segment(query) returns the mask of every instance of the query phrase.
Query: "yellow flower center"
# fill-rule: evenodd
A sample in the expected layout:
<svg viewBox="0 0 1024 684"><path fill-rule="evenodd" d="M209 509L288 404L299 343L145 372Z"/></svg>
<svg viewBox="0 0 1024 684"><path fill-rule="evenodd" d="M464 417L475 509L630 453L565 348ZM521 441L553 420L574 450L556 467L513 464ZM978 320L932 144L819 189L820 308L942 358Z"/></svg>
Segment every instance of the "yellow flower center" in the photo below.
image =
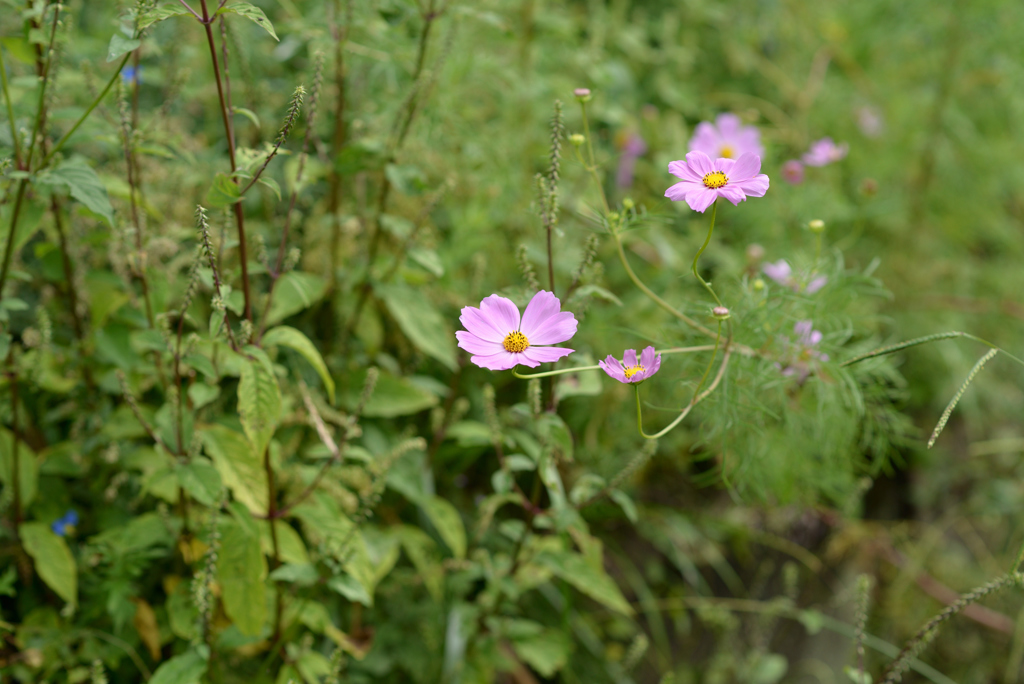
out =
<svg viewBox="0 0 1024 684"><path fill-rule="evenodd" d="M503 341L503 346L506 351L512 353L520 353L524 351L530 346L527 338L522 332L515 331L508 334Z"/></svg>
<svg viewBox="0 0 1024 684"><path fill-rule="evenodd" d="M626 379L630 379L638 373L643 373L646 369L641 365L636 365L624 369L624 374Z"/></svg>
<svg viewBox="0 0 1024 684"><path fill-rule="evenodd" d="M734 157L734 150L732 146L728 145L722 145L720 152L720 156L724 158L730 158L730 159Z"/></svg>
<svg viewBox="0 0 1024 684"><path fill-rule="evenodd" d="M728 177L722 171L714 171L703 176L703 184L710 189L717 189L725 186L728 182Z"/></svg>

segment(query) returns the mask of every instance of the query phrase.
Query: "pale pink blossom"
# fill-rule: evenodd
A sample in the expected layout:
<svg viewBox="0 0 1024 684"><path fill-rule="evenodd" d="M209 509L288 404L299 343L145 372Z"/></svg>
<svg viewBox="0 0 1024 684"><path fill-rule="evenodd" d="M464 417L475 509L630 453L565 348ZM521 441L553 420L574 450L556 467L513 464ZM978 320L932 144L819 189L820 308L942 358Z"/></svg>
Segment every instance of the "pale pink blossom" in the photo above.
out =
<svg viewBox="0 0 1024 684"><path fill-rule="evenodd" d="M704 213L720 196L736 205L750 197L763 197L769 187L769 179L767 175L760 173L761 161L757 155L748 153L736 160L721 158L712 161L704 152L692 151L686 155L686 161L673 161L668 164L668 171L682 180L666 190L665 196L674 201L686 201L692 210Z"/></svg>
<svg viewBox="0 0 1024 684"><path fill-rule="evenodd" d="M625 350L621 361L610 355L598 364L610 377L622 383L631 384L639 383L654 375L660 369L661 361L661 354L656 354L654 346L648 346L642 351L638 362L636 351L631 349Z"/></svg>
<svg viewBox="0 0 1024 684"><path fill-rule="evenodd" d="M788 338L784 340L783 362L775 364L784 376L791 377L796 377L801 384L807 379L811 372L815 371L820 364L829 360L829 356L817 349L824 336L820 331L813 330L813 323L809 320L798 321L794 326L794 331L798 337L795 341Z"/></svg>
<svg viewBox="0 0 1024 684"><path fill-rule="evenodd" d="M536 367L542 363L557 361L575 350L565 348L544 346L564 342L573 337L577 329L577 321L571 312L560 312L560 300L552 292L540 291L532 298L521 317L518 308L510 299L494 294L481 301L480 308L464 306L460 319L466 330L456 332L459 347L472 354L471 362L483 368L494 370L507 370L519 365Z"/></svg>
<svg viewBox="0 0 1024 684"><path fill-rule="evenodd" d="M802 156L803 163L809 166L822 167L841 160L847 156L849 149L848 143L844 143L837 145L830 137L826 137L811 144L809 151Z"/></svg>
<svg viewBox="0 0 1024 684"><path fill-rule="evenodd" d="M738 159L748 153L760 157L764 155L764 149L761 143L759 130L753 126L743 126L740 117L731 113L722 113L716 119L715 124L705 121L697 125L689 142L689 150L702 152L712 158L721 158Z"/></svg>
<svg viewBox="0 0 1024 684"><path fill-rule="evenodd" d="M789 183L793 185L798 185L802 183L804 179L804 166L800 161L793 159L785 162L781 168L781 173L784 179Z"/></svg>
<svg viewBox="0 0 1024 684"><path fill-rule="evenodd" d="M765 263L762 269L766 276L776 282L797 292L802 292L806 294L814 294L825 286L828 281L828 277L823 275L815 276L812 272L809 276L797 278L793 274L792 268L786 260L782 259L774 263L770 262Z"/></svg>

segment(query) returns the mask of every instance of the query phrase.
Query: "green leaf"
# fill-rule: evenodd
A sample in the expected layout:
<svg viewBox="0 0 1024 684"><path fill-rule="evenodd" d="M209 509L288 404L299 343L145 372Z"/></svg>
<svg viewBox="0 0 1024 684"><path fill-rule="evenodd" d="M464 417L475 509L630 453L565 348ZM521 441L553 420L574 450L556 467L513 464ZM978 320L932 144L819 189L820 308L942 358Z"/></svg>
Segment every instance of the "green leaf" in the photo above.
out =
<svg viewBox="0 0 1024 684"><path fill-rule="evenodd" d="M513 640L512 645L517 655L524 661L545 678L551 678L566 665L570 653L571 643L564 633L558 630L546 629L540 633Z"/></svg>
<svg viewBox="0 0 1024 684"><path fill-rule="evenodd" d="M190 650L185 653L174 657L161 664L150 679L148 684L199 684L201 678L206 672L209 663L196 650Z"/></svg>
<svg viewBox="0 0 1024 684"><path fill-rule="evenodd" d="M256 113L249 109L237 106L233 106L232 109L233 113L242 115L249 119L254 124L257 129L261 128L260 121Z"/></svg>
<svg viewBox="0 0 1024 684"><path fill-rule="evenodd" d="M435 250L417 247L409 250L408 255L413 261L430 273L439 278L444 275L444 267L438 254Z"/></svg>
<svg viewBox="0 0 1024 684"><path fill-rule="evenodd" d="M441 362L452 371L457 370L456 339L443 316L421 291L404 285L378 286L377 293L383 300L388 310L408 339L423 353Z"/></svg>
<svg viewBox="0 0 1024 684"><path fill-rule="evenodd" d="M238 412L245 433L253 447L256 455L262 458L276 429L282 409L282 397L271 362L263 350L250 345L243 349L240 379L238 390Z"/></svg>
<svg viewBox="0 0 1024 684"><path fill-rule="evenodd" d="M174 16L190 14L187 8L186 8L179 3L155 8L148 11L139 16L138 21L138 30L141 31L152 25Z"/></svg>
<svg viewBox="0 0 1024 684"><path fill-rule="evenodd" d="M331 403L335 403L335 383L320 353L311 341L302 333L296 329L286 326L280 326L270 330L262 337L263 346L287 346L302 355L313 367L320 376L328 393Z"/></svg>
<svg viewBox="0 0 1024 684"><path fill-rule="evenodd" d="M221 425L206 425L200 427L199 432L207 454L210 455L224 483L231 491L235 499L244 505L254 514L265 515L268 509L266 472L261 459L254 450L252 445L244 435Z"/></svg>
<svg viewBox="0 0 1024 684"><path fill-rule="evenodd" d="M275 40L280 41L271 22L266 16L262 9L260 9L247 2L240 2L220 10L217 14L234 13L245 17L254 22L268 32Z"/></svg>
<svg viewBox="0 0 1024 684"><path fill-rule="evenodd" d="M636 506L631 497L620 489L614 489L609 492L610 497L622 510L631 523L636 524L638 520L638 514Z"/></svg>
<svg viewBox="0 0 1024 684"><path fill-rule="evenodd" d="M76 562L64 539L55 534L46 523L36 522L29 522L21 525L19 529L24 549L33 559L36 571L42 580L59 596L70 604L77 604L77 573Z"/></svg>
<svg viewBox="0 0 1024 684"><path fill-rule="evenodd" d="M414 414L437 405L438 397L405 379L381 371L373 394L364 408L363 416L370 417L390 418ZM348 391L343 399L349 410L354 410L358 402L366 376L365 371L350 375Z"/></svg>
<svg viewBox="0 0 1024 684"><path fill-rule="evenodd" d="M34 64L36 59L36 54L31 44L24 37L5 37L0 40L0 44L18 61L24 64Z"/></svg>
<svg viewBox="0 0 1024 684"><path fill-rule="evenodd" d="M255 636L259 634L267 618L266 591L264 580L267 575L267 565L260 546L260 535L234 519L224 521L222 529L222 542L217 569L224 609L230 619L244 635Z"/></svg>
<svg viewBox="0 0 1024 684"><path fill-rule="evenodd" d="M220 208L232 205L242 200L239 187L231 177L225 173L221 172L215 176L214 181L206 195L205 202L208 207Z"/></svg>
<svg viewBox="0 0 1024 684"><path fill-rule="evenodd" d="M403 525L398 527L397 534L404 550L423 580L424 584L433 598L440 603L443 599L443 592L444 572L441 556L434 540L421 529L417 527Z"/></svg>
<svg viewBox="0 0 1024 684"><path fill-rule="evenodd" d="M555 413L544 413L538 418L537 425L538 431L548 445L552 446L559 452L560 458L566 461L572 461L574 454L573 438L569 429L562 419Z"/></svg>
<svg viewBox="0 0 1024 684"><path fill-rule="evenodd" d="M105 187L96 172L81 158L75 158L64 161L56 167L40 175L37 180L40 184L68 187L72 197L86 206L89 210L106 219L109 224L113 226L113 210Z"/></svg>
<svg viewBox="0 0 1024 684"><path fill-rule="evenodd" d="M456 558L461 559L465 557L467 546L465 527L457 509L446 500L436 496L420 502L421 506L442 539Z"/></svg>
<svg viewBox="0 0 1024 684"><path fill-rule="evenodd" d="M284 274L278 281L274 293L274 297L267 316L267 325L273 325L298 312L304 310L323 297L326 291L328 283L324 278L311 274L293 271Z"/></svg>
<svg viewBox="0 0 1024 684"><path fill-rule="evenodd" d="M39 229L47 210L46 206L40 202L25 198L19 216L13 248L15 254L22 249ZM8 203L0 207L0 233L3 237L4 244L10 227L11 218L13 207Z"/></svg>
<svg viewBox="0 0 1024 684"><path fill-rule="evenodd" d="M140 39L133 39L127 38L119 33L115 33L111 39L108 48L107 63L111 62L119 57L140 47L141 43Z"/></svg>
<svg viewBox="0 0 1024 684"><path fill-rule="evenodd" d="M38 487L38 462L35 455L23 441L18 446L18 474L20 503L23 511L34 501ZM4 484L5 490L10 491L13 480L13 434L7 430L0 428L0 481Z"/></svg>
<svg viewBox="0 0 1024 684"><path fill-rule="evenodd" d="M611 609L628 616L633 615L633 610L613 580L604 570L591 564L581 555L570 552L559 552L545 551L538 555L536 562L586 595Z"/></svg>
<svg viewBox="0 0 1024 684"><path fill-rule="evenodd" d="M188 463L180 466L175 471L182 487L197 501L206 506L214 506L219 500L222 487L222 479L217 469L209 462L204 459L195 459Z"/></svg>

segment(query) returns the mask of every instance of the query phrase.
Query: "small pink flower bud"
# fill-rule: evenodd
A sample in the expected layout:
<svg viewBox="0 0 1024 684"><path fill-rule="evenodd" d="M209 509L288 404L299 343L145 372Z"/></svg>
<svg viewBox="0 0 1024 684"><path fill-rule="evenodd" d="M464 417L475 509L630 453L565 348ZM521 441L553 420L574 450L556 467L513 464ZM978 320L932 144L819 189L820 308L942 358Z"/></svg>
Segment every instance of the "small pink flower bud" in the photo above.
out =
<svg viewBox="0 0 1024 684"><path fill-rule="evenodd" d="M591 95L591 91L587 88L578 88L574 90L574 95L580 98L587 97Z"/></svg>
<svg viewBox="0 0 1024 684"><path fill-rule="evenodd" d="M728 308L723 306L717 306L712 309L712 313L715 318L719 320L727 320L730 316L730 312Z"/></svg>

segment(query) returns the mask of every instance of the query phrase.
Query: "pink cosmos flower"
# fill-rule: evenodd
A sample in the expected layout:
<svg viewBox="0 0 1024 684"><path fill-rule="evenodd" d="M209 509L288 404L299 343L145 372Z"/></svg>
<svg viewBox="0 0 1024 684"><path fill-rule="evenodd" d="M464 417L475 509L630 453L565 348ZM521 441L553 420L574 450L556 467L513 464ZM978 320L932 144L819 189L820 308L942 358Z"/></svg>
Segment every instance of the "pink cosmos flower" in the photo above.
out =
<svg viewBox="0 0 1024 684"><path fill-rule="evenodd" d="M781 166L781 172L784 180L793 185L798 185L802 183L804 179L804 166L799 160L788 160Z"/></svg>
<svg viewBox="0 0 1024 684"><path fill-rule="evenodd" d="M510 299L494 294L482 300L480 308L463 307L460 319L466 330L456 332L459 347L473 354L470 361L480 367L495 370L507 370L519 365L534 367L546 362L553 362L575 351L567 348L540 346L564 342L573 337L577 330L577 321L572 312L560 312L560 301L552 292L540 291L530 300L521 319L518 308Z"/></svg>
<svg viewBox="0 0 1024 684"><path fill-rule="evenodd" d="M841 160L847 156L849 148L847 142L837 146L830 137L826 137L811 144L809 151L803 155L803 162L809 166L822 167Z"/></svg>
<svg viewBox="0 0 1024 684"><path fill-rule="evenodd" d="M814 330L812 320L798 321L794 326L794 331L798 337L795 342L787 339L785 343L785 365L778 363L776 365L784 376L796 376L801 384L806 380L808 376L820 362L825 362L829 361L829 356L817 349L818 344L823 340L823 335L820 331Z"/></svg>
<svg viewBox="0 0 1024 684"><path fill-rule="evenodd" d="M803 292L807 294L814 294L825 286L828 281L828 277L823 275L812 278L808 281L800 280L793 276L792 269L786 260L782 259L774 263L766 262L762 268L763 272L772 280L791 289L795 292Z"/></svg>
<svg viewBox="0 0 1024 684"><path fill-rule="evenodd" d="M739 116L731 113L725 113L718 116L715 124L706 121L698 124L689 142L689 151L700 151L712 158L720 158L737 159L748 153L763 157L764 150L761 144L759 130L753 126L743 126Z"/></svg>
<svg viewBox="0 0 1024 684"><path fill-rule="evenodd" d="M736 205L750 196L763 197L769 187L769 179L767 175L759 173L761 165L760 158L754 154L745 154L737 160L722 158L713 161L702 151L691 151L686 156L686 161L673 161L668 164L668 171L682 180L666 190L665 196L674 201L685 200L692 210L704 213L720 196Z"/></svg>
<svg viewBox="0 0 1024 684"><path fill-rule="evenodd" d="M598 364L610 377L622 383L631 384L639 383L657 373L661 364L661 354L656 354L654 346L649 346L642 350L638 363L636 351L631 349L624 351L622 362L610 355Z"/></svg>

